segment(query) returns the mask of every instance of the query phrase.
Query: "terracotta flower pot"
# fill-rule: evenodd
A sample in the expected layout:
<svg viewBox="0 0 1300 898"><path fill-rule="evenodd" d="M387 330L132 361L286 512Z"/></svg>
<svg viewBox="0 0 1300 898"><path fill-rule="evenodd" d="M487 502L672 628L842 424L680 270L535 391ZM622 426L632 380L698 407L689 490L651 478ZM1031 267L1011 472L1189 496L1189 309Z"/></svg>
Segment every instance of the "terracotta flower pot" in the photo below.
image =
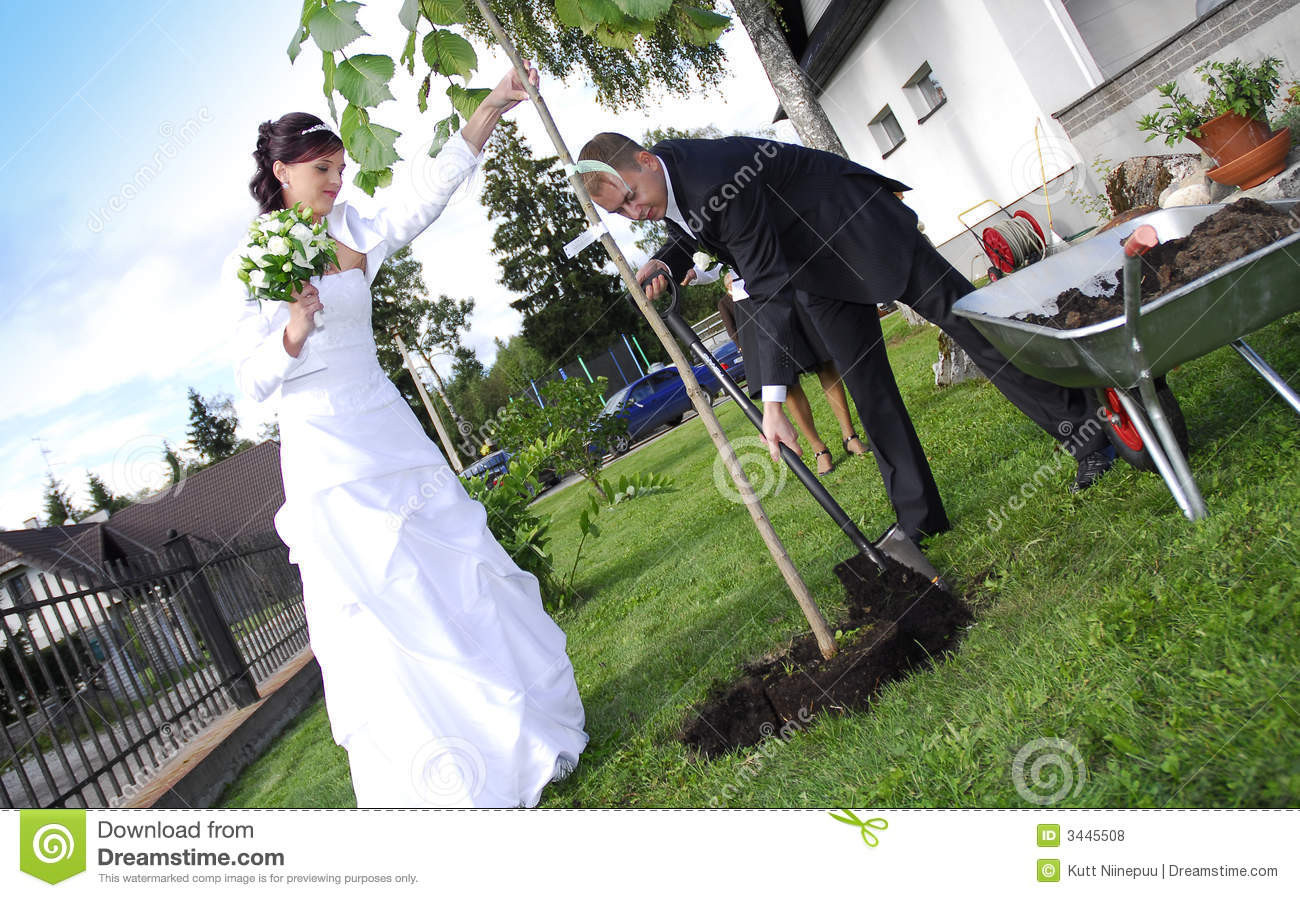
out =
<svg viewBox="0 0 1300 898"><path fill-rule="evenodd" d="M1202 137L1188 137L1221 167L1266 143L1273 136L1269 125L1256 119L1246 118L1235 113L1229 113L1213 118L1200 126Z"/></svg>
<svg viewBox="0 0 1300 898"><path fill-rule="evenodd" d="M1207 173L1210 178L1218 183L1247 189L1258 185L1284 171L1291 144L1291 132L1284 127L1261 146Z"/></svg>

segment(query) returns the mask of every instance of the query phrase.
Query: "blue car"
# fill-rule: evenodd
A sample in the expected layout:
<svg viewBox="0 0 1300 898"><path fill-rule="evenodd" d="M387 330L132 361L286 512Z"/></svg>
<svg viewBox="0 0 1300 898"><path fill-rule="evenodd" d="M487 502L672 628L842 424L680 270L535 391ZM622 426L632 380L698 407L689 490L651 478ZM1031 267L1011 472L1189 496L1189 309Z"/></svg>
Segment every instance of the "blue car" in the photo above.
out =
<svg viewBox="0 0 1300 898"><path fill-rule="evenodd" d="M634 442L665 426L676 426L692 408L683 380L675 367L670 366L654 370L610 396L601 415L619 415L627 421L627 432L613 439L608 449L615 456L626 452ZM700 364L693 367L693 371L702 388L714 398L723 391L721 384L708 368ZM730 374L735 362L740 361L740 376L743 377L743 363L730 340L731 351L716 356Z"/></svg>
<svg viewBox="0 0 1300 898"><path fill-rule="evenodd" d="M489 488L494 488L502 477L508 472L512 454L505 450L498 450L487 455L462 470L460 477L464 479L479 477L485 480ZM537 472L536 477L543 487L550 487L561 481L554 468L544 468Z"/></svg>

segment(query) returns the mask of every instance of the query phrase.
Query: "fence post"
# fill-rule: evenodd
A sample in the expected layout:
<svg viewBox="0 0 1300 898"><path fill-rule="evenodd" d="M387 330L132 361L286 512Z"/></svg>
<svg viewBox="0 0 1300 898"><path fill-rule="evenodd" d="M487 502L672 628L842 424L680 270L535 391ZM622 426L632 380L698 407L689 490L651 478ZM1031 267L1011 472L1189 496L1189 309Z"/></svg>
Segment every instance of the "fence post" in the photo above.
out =
<svg viewBox="0 0 1300 898"><path fill-rule="evenodd" d="M238 707L244 707L260 700L253 677L239 650L229 626L220 615L217 604L199 565L187 535L170 530L164 548L172 551L180 562L191 574L182 581L182 599L188 606L198 623L223 683L227 684Z"/></svg>

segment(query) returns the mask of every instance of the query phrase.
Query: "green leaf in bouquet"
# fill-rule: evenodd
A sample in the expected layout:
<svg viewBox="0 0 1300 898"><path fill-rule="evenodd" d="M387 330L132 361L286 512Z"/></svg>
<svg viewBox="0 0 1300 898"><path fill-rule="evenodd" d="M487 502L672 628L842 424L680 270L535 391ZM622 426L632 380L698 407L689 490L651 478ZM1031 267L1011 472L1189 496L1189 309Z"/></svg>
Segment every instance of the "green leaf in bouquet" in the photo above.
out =
<svg viewBox="0 0 1300 898"><path fill-rule="evenodd" d="M429 154L432 158L437 156L451 137L460 127L460 118L454 111L450 116L436 123L433 138L430 145Z"/></svg>
<svg viewBox="0 0 1300 898"><path fill-rule="evenodd" d="M389 186L393 178L393 173L391 169L359 171L354 178L354 184L368 195L373 196L376 189ZM339 264L335 261L335 265Z"/></svg>
<svg viewBox="0 0 1300 898"><path fill-rule="evenodd" d="M453 83L448 88L447 95L451 101L454 110L466 119L470 118L483 100L491 91L486 88L466 88Z"/></svg>
<svg viewBox="0 0 1300 898"><path fill-rule="evenodd" d="M364 172L377 172L387 168L400 159L395 149L397 131L372 123L366 110L350 103L344 110L340 126L340 135L349 153L358 163Z"/></svg>
<svg viewBox="0 0 1300 898"><path fill-rule="evenodd" d="M307 26L315 43L324 52L334 52L340 50L367 33L356 21L357 12L361 7L362 3L338 0L314 11L307 22Z"/></svg>
<svg viewBox="0 0 1300 898"><path fill-rule="evenodd" d="M394 76L395 64L389 56L377 54L356 54L346 60L338 66L335 76L335 85L340 93L351 103L358 106L371 107L394 98L387 83Z"/></svg>
<svg viewBox="0 0 1300 898"><path fill-rule="evenodd" d="M468 17L463 0L419 0L420 10L429 21L436 25L445 25L460 24L466 22Z"/></svg>
<svg viewBox="0 0 1300 898"><path fill-rule="evenodd" d="M435 72L446 75L457 75L467 80L477 67L477 55L472 45L466 39L451 31L443 29L435 29L425 36L422 48L425 61Z"/></svg>
<svg viewBox="0 0 1300 898"><path fill-rule="evenodd" d="M419 4L418 0L404 0L400 8L398 14L399 21L405 29L411 32L415 31L417 27L419 19Z"/></svg>

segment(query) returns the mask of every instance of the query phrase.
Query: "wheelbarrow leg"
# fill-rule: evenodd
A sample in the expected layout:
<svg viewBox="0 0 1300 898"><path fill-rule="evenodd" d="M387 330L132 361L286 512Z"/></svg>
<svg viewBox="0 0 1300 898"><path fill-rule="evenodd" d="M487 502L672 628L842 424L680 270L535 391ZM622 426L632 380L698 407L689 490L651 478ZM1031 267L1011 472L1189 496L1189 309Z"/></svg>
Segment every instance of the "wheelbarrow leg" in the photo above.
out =
<svg viewBox="0 0 1300 898"><path fill-rule="evenodd" d="M1205 518L1209 513L1174 434L1149 382L1139 384L1139 390L1151 415L1150 423L1139 404L1120 388L1114 391L1141 437L1144 445L1178 505L1188 519L1194 521Z"/></svg>
<svg viewBox="0 0 1300 898"><path fill-rule="evenodd" d="M1300 415L1300 397L1278 373L1270 366L1243 340L1238 339L1231 342L1233 347L1291 407L1296 413Z"/></svg>
<svg viewBox="0 0 1300 898"><path fill-rule="evenodd" d="M1186 459L1178 444L1176 435L1156 396L1152 374L1142 346L1140 322L1142 255L1159 243L1158 234L1151 225L1142 225L1124 243L1125 259L1123 271L1123 285L1125 312L1125 329L1130 342L1130 350L1138 371L1137 387L1146 409L1146 415L1121 388L1116 393L1139 432L1160 473L1186 517L1194 522L1207 516L1206 506L1192 476ZM1147 415L1151 418L1148 428Z"/></svg>

